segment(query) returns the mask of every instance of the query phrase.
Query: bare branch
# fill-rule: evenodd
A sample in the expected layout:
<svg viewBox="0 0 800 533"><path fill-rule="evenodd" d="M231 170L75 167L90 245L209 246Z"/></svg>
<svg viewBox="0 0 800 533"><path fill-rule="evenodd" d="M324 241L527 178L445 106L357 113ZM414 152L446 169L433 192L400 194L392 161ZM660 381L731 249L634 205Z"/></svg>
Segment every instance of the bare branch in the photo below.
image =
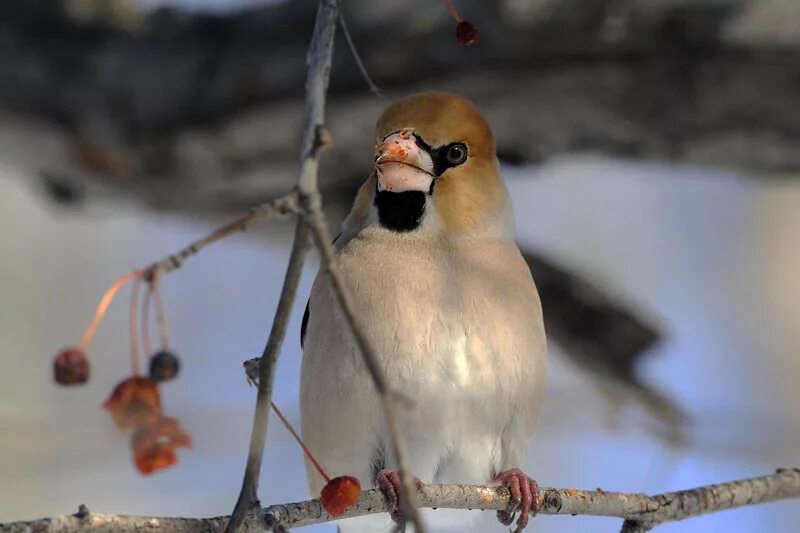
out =
<svg viewBox="0 0 800 533"><path fill-rule="evenodd" d="M415 503L415 484L408 471L405 451L396 422L394 399L395 395L389 389L376 352L369 342L363 329L355 317L355 307L348 288L337 267L336 258L322 208L317 179L318 160L315 156L319 148L329 144L329 135L324 126L324 109L329 78L333 42L338 14L338 0L321 0L317 19L308 58L309 68L306 89L307 123L303 138L303 156L298 184L301 208L306 222L309 226L317 248L321 251L324 266L327 270L335 293L353 333L382 403L389 435L402 484L402 493L409 517L418 533L425 533L421 518Z"/></svg>
<svg viewBox="0 0 800 533"><path fill-rule="evenodd" d="M361 56L349 31L343 14L340 11L339 20L343 35L344 36L355 62L370 90L375 96L382 97L382 91L374 82L362 60Z"/></svg>
<svg viewBox="0 0 800 533"><path fill-rule="evenodd" d="M770 475L652 496L641 494L610 492L602 490L586 491L567 489L544 488L539 490L538 497L541 504L540 515L586 515L625 518L626 533L643 532L661 523L679 520L742 506L800 497L800 469L782 469ZM148 531L194 533L223 531L229 517L219 517L203 519L147 517L116 515L93 515L82 506L82 511L74 515L23 522L0 524L0 533L50 532L55 533ZM507 488L472 485L427 485L419 499L420 507L463 509L497 510L506 508L510 494ZM317 499L307 501L266 507L259 514L260 521L249 524L251 532L265 532L279 524L286 527L295 527L333 521ZM360 500L339 519L388 512L387 501L378 489L363 491Z"/></svg>
<svg viewBox="0 0 800 533"><path fill-rule="evenodd" d="M584 515L618 517L650 527L664 522L675 521L742 506L789 498L800 497L800 469L782 469L770 475L653 496L642 494L611 492L602 490L586 491L567 489L544 488L539 490L538 497L541 505L540 514L553 515ZM499 510L507 508L509 496L508 488L497 486L460 485L426 485L420 500L420 507L463 509ZM295 504L270 506L263 510L264 516L287 527L296 527L330 520L316 499ZM342 517L352 517L388 511L380 490L371 490L364 493L358 503L348 510Z"/></svg>
<svg viewBox="0 0 800 533"><path fill-rule="evenodd" d="M204 248L237 232L243 232L256 223L275 216L283 216L297 212L298 208L297 202L298 198L297 193L294 191L285 195L269 201L250 210L249 213L219 228L202 238L193 242L178 252L167 257L147 268L148 278L153 278L180 268L186 260Z"/></svg>
<svg viewBox="0 0 800 533"><path fill-rule="evenodd" d="M308 238L308 228L303 217L298 217L294 243L279 302L268 341L264 351L259 369L258 390L249 450L241 491L226 531L231 532L239 531L247 513L257 505L257 492L264 451L276 361L283 342L302 270ZM298 186L301 202L305 201L310 193L317 193L318 156L320 151L326 144L321 133L324 120L325 98L327 92L338 10L338 0L320 0L307 59L308 68L306 87L306 125L300 149L300 167Z"/></svg>
<svg viewBox="0 0 800 533"><path fill-rule="evenodd" d="M283 284L279 301L268 340L261 358L264 363L259 365L258 380L258 389L249 449L243 482L227 531L234 532L242 525L248 512L258 505L257 492L263 457L268 423L268 412L271 402L276 362L284 340L296 294L308 245L308 229L303 219L298 217L293 246Z"/></svg>
<svg viewBox="0 0 800 533"><path fill-rule="evenodd" d="M395 408L398 394L389 387L377 353L367 336L365 330L356 316L356 309L349 289L338 267L335 252L321 206L319 193L315 192L306 199L301 190L301 202L306 210L304 217L309 225L317 247L322 253L324 266L327 270L331 283L348 324L355 338L366 366L372 378L377 393L382 405L387 429L402 485L402 495L407 503L406 507L410 520L414 523L416 532L424 532L422 521L416 503L416 490L414 481L407 468L406 452L397 423Z"/></svg>

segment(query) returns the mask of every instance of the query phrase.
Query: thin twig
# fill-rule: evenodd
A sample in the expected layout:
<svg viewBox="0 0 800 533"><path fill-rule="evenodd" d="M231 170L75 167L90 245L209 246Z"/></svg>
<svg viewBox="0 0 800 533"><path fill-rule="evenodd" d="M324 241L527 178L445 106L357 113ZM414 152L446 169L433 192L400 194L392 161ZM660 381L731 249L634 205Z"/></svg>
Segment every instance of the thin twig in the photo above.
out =
<svg viewBox="0 0 800 533"><path fill-rule="evenodd" d="M385 422L402 485L402 496L406 503L406 510L410 521L414 523L415 531L422 533L424 529L419 511L416 504L416 488L415 483L408 469L407 454L399 430L395 409L398 396L389 386L382 368L378 354L367 337L366 332L356 316L356 309L349 289L338 267L336 256L322 211L318 193L314 193L306 202L301 190L301 204L305 209L304 216L310 227L316 246L322 252L324 266L327 270L331 284L343 311L345 317L358 345L366 366L371 376L383 408Z"/></svg>
<svg viewBox="0 0 800 533"><path fill-rule="evenodd" d="M583 515L617 517L642 531L661 523L689 518L742 506L800 497L800 469L782 469L770 475L652 496L642 494L547 488L539 489L538 496L541 506L539 514L550 515ZM22 522L0 524L0 533L47 532L58 533L144 531L193 533L223 532L229 517L218 517L204 519L147 517L90 514L83 508L84 512L73 515ZM363 492L358 502L339 517L334 518L327 514L317 499L300 502L270 506L260 510L260 521L253 523L250 532L268 532L266 524L280 524L286 527L297 527L364 515L389 512L388 505L381 491L373 489ZM499 510L507 507L510 494L507 488L499 486L457 485L426 485L420 497L420 506L436 508Z"/></svg>
<svg viewBox="0 0 800 533"><path fill-rule="evenodd" d="M150 318L149 310L152 303L153 289L152 283L149 283L147 292L146 292L142 309L141 330L142 344L144 349L144 353L147 358L153 355L152 344L150 336L149 322Z"/></svg>
<svg viewBox="0 0 800 533"><path fill-rule="evenodd" d="M281 421L303 451L305 456L309 460L326 483L331 482L330 478L314 455L294 428L291 423L273 401L271 403L271 408L276 415Z"/></svg>
<svg viewBox="0 0 800 533"><path fill-rule="evenodd" d="M137 270L127 273L116 280L112 284L106 291L96 309L92 319L84 332L79 345L79 350L85 352L106 312L108 308L118 291L126 284L135 279L139 279L142 275L142 272Z"/></svg>
<svg viewBox="0 0 800 533"><path fill-rule="evenodd" d="M150 285L150 287L155 305L157 322L159 329L161 350L167 350L169 346L169 329L167 325L165 309L159 288L160 272L158 270L152 274Z"/></svg>
<svg viewBox="0 0 800 533"><path fill-rule="evenodd" d="M414 524L417 533L425 533L421 517L415 504L416 496L415 484L408 471L405 451L396 422L394 395L389 389L377 354L369 342L362 328L355 317L355 308L349 291L338 269L334 252L322 209L317 180L318 159L314 155L331 141L324 127L324 115L336 22L338 18L338 0L321 0L308 57L308 75L306 89L307 123L304 131L301 173L298 182L299 200L302 214L309 226L316 245L323 255L323 263L329 274L335 294L341 305L348 323L353 332L382 403L387 427L402 484L402 496L406 503L407 515Z"/></svg>
<svg viewBox="0 0 800 533"><path fill-rule="evenodd" d="M308 230L302 218L298 218L293 246L286 272L284 282L268 340L261 358L259 369L258 389L249 449L241 491L227 528L228 533L238 531L242 525L247 514L258 504L257 493L264 451L268 422L268 413L271 400L274 381L274 371L281 346L282 347L297 290L308 243Z"/></svg>
<svg viewBox="0 0 800 533"><path fill-rule="evenodd" d="M138 376L140 371L139 366L139 355L138 332L137 322L138 314L139 289L141 282L141 278L135 278L131 291L131 297L129 318L130 351L132 370L132 375Z"/></svg>
<svg viewBox="0 0 800 533"><path fill-rule="evenodd" d="M368 86L370 91L379 97L383 96L381 89L373 81L364 63L348 29L346 23L343 13L340 12L339 16L339 20L341 28L354 60Z"/></svg>
<svg viewBox="0 0 800 533"><path fill-rule="evenodd" d="M255 223L269 218L289 215L297 212L298 208L296 190L287 194L269 201L252 209L245 215L217 229L200 239L193 242L178 252L167 257L149 266L146 270L146 278L151 279L156 275L166 274L181 267L186 260L204 248L236 232L244 232Z"/></svg>
<svg viewBox="0 0 800 533"><path fill-rule="evenodd" d="M228 533L239 531L247 514L257 503L258 482L262 464L273 385L275 364L282 345L295 298L308 241L308 228L303 218L298 216L296 227L295 238L279 302L268 341L264 351L259 369L258 390L249 450L241 491L227 528ZM300 170L298 180L298 188L301 200L310 191L317 191L318 153L325 144L320 133L324 119L324 113L338 9L338 0L320 0L307 59L308 65L306 88L306 101L307 107L305 130L300 149Z"/></svg>

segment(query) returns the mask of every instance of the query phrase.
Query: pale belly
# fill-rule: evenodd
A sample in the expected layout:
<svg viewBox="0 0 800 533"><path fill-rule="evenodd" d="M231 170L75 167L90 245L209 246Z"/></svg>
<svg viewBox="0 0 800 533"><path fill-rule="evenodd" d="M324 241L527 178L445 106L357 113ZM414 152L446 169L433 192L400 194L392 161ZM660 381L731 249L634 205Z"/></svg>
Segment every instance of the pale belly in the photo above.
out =
<svg viewBox="0 0 800 533"><path fill-rule="evenodd" d="M525 264L512 243L479 243L461 248L423 249L416 242L387 244L354 241L340 255L340 264L355 298L360 317L379 355L390 386L414 402L399 409L399 424L409 449L412 472L425 482L487 483L493 471L516 465L532 430L544 389L546 348L538 298ZM331 475L351 474L370 486L377 462L393 463L386 441L384 419L369 377L339 309L323 280L318 279L312 294L301 381L301 401L304 437ZM309 478L313 489L319 489L319 479Z"/></svg>

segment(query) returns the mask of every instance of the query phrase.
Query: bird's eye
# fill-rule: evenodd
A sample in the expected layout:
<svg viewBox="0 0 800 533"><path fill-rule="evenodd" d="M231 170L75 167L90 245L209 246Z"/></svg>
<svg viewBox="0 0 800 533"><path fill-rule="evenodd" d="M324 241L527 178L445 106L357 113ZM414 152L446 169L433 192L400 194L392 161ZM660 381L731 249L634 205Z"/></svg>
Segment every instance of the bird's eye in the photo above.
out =
<svg viewBox="0 0 800 533"><path fill-rule="evenodd" d="M460 143L455 143L448 146L446 150L446 159L449 165L455 166L462 164L466 161L468 154L467 148L464 144Z"/></svg>

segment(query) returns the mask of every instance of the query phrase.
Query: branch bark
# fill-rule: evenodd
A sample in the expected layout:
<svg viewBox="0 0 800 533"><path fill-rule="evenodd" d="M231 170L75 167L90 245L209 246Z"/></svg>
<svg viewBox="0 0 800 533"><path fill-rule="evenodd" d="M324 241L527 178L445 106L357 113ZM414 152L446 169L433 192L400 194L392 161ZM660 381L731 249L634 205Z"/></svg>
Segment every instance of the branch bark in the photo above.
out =
<svg viewBox="0 0 800 533"><path fill-rule="evenodd" d="M302 218L298 217L293 245L279 300L268 339L260 361L257 397L247 461L241 490L226 530L230 533L238 531L244 522L247 514L258 504L257 492L264 452L268 422L268 414L273 390L275 369L279 353L283 343L294 303L308 245L308 229Z"/></svg>
<svg viewBox="0 0 800 533"><path fill-rule="evenodd" d="M399 476L402 482L402 497L406 503L406 511L417 532L424 533L422 521L416 502L416 489L414 480L407 467L407 454L397 422L396 411L397 400L401 396L389 386L382 368L378 354L372 345L365 330L356 315L356 308L348 287L338 267L334 248L331 242L331 237L325 222L318 193L314 193L309 199L307 210L304 216L311 229L317 248L321 251L324 267L327 271L330 282L350 328L353 333L382 405L385 422Z"/></svg>
<svg viewBox="0 0 800 533"><path fill-rule="evenodd" d="M258 390L249 450L241 491L226 531L232 533L238 532L248 513L258 504L257 493L265 445L276 363L284 338L295 299L307 247L308 227L303 217L298 215L294 242L281 293L268 341L263 353L259 370ZM300 148L300 169L297 187L301 204L307 204L310 195L318 194L317 182L319 150L325 146L320 134L324 118L325 105L338 11L338 0L320 0L307 58L306 113L305 131Z"/></svg>
<svg viewBox="0 0 800 533"><path fill-rule="evenodd" d="M323 259L323 266L327 271L332 287L358 345L383 407L385 421L402 485L401 496L406 503L407 518L413 523L418 533L424 533L424 526L416 504L416 491L414 481L407 467L407 456L396 420L395 403L396 396L389 387L378 356L356 316L355 308L350 291L338 268L335 253L323 210L317 180L317 158L310 155L316 155L317 148L329 142L329 136L323 125L324 119L324 109L336 22L339 16L337 0L320 0L320 13L327 17L323 27L319 14L309 55L311 59L307 89L308 120L304 137L304 146L309 155L303 161L301 176L298 183L303 219L308 226ZM318 60L323 53L326 62ZM329 35L327 39L321 38L325 32ZM311 171L306 172L306 164Z"/></svg>
<svg viewBox="0 0 800 533"><path fill-rule="evenodd" d="M680 520L743 506L800 497L800 469L780 469L775 474L650 496L642 494L611 492L602 490L584 491L572 489L543 488L539 490L540 515L583 515L616 517L624 519L629 532L644 531L662 523ZM71 515L25 522L0 524L0 533L87 533L99 531L129 532L140 531L195 533L223 531L229 517L201 518L170 518L91 514L83 507L82 512ZM507 488L475 485L426 485L419 499L420 507L436 508L498 510L506 508L510 495ZM276 526L295 527L332 521L317 499L266 507L259 511L259 521L252 524L251 532L267 532ZM372 489L363 492L358 502L339 519L388 512L387 504L380 490Z"/></svg>
<svg viewBox="0 0 800 533"><path fill-rule="evenodd" d="M253 208L245 215L217 229L205 236L191 243L179 251L153 264L146 269L147 277L152 279L171 272L181 267L186 260L199 252L204 248L237 232L244 232L254 224L275 216L284 216L298 212L298 195L294 191Z"/></svg>

